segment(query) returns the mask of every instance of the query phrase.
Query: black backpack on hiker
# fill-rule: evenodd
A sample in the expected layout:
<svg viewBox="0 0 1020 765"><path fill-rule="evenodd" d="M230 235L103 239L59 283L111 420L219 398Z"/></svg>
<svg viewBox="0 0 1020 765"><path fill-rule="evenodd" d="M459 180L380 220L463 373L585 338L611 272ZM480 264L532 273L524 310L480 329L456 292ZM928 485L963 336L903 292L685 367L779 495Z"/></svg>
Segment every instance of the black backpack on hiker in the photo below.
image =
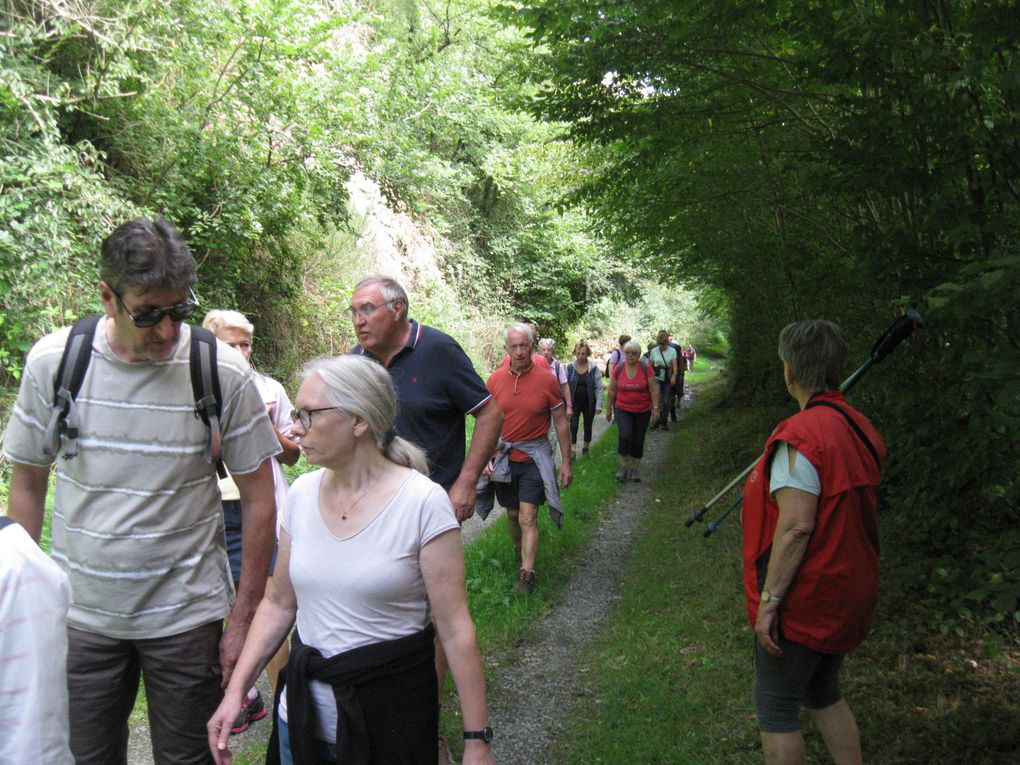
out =
<svg viewBox="0 0 1020 765"><path fill-rule="evenodd" d="M72 326L54 381L54 400L46 430L44 452L55 459L60 447L61 436L67 436L67 445L63 458L71 459L78 455L79 417L75 401L91 359L93 339L101 317L87 317L79 320ZM222 413L222 396L219 383L215 334L205 328L190 326L190 377L195 403L195 416L203 421L210 430L204 458L216 467L217 474L225 478L226 472L221 459L222 434L220 424Z"/></svg>

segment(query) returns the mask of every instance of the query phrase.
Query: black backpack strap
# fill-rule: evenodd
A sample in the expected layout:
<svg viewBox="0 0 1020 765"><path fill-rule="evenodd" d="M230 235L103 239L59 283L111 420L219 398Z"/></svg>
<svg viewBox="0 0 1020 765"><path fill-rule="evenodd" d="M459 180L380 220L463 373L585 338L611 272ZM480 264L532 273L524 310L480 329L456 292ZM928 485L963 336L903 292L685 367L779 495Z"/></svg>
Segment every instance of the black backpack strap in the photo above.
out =
<svg viewBox="0 0 1020 765"><path fill-rule="evenodd" d="M856 434L860 438L871 454L875 462L877 467L881 470L882 465L877 450L873 444L849 413L841 407L829 401L825 401L816 400L808 403L805 409L821 406L837 411L843 416Z"/></svg>
<svg viewBox="0 0 1020 765"><path fill-rule="evenodd" d="M209 437L205 453L206 460L215 465L219 477L226 477L226 471L221 459L222 441L222 431L220 423L222 415L222 397L219 384L215 335L210 331L201 327L191 326L190 358L190 373L193 393L195 401L195 416L201 419L209 427Z"/></svg>
<svg viewBox="0 0 1020 765"><path fill-rule="evenodd" d="M78 454L79 418L75 401L91 359L94 335L101 317L87 317L79 320L71 328L54 381L54 399L46 429L43 450L48 457L55 458L59 449L62 434L67 436L67 448L63 457L70 459Z"/></svg>
<svg viewBox="0 0 1020 765"><path fill-rule="evenodd" d="M7 516L0 516L0 531L1 531L11 525L16 525L17 522L11 518Z"/></svg>

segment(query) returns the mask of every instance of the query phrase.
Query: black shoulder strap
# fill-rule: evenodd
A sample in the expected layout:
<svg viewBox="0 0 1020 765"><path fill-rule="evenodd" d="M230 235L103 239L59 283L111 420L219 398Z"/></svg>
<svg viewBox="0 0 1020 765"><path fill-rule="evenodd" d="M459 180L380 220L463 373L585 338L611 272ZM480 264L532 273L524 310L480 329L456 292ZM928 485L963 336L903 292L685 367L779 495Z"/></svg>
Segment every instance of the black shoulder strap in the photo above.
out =
<svg viewBox="0 0 1020 765"><path fill-rule="evenodd" d="M66 434L68 440L65 458L72 458L77 455L79 418L75 401L91 359L94 335L101 317L86 317L77 321L71 328L54 381L54 399L45 435L44 454L54 458L59 450L61 434Z"/></svg>
<svg viewBox="0 0 1020 765"><path fill-rule="evenodd" d="M7 516L0 516L0 530L4 529L11 525L16 525L17 522L11 518Z"/></svg>
<svg viewBox="0 0 1020 765"><path fill-rule="evenodd" d="M829 401L825 401L815 400L808 403L805 409L821 406L837 411L845 418L848 423L870 452L877 466L880 470L882 466L877 450L873 444L849 413L841 407Z"/></svg>
<svg viewBox="0 0 1020 765"><path fill-rule="evenodd" d="M195 403L195 414L209 427L209 438L205 455L207 460L216 466L216 470L220 477L226 477L226 472L221 459L222 437L220 422L222 415L222 397L219 383L217 362L216 339L212 332L202 327L191 326L190 359L190 376Z"/></svg>

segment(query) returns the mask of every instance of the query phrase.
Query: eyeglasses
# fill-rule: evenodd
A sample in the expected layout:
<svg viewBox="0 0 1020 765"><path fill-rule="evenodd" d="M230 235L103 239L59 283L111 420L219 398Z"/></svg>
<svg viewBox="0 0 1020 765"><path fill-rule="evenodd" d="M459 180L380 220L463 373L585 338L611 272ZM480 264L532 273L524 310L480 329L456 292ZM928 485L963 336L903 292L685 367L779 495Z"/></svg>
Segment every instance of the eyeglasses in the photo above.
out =
<svg viewBox="0 0 1020 765"><path fill-rule="evenodd" d="M389 300L379 305L366 304L358 307L353 306L349 307L349 312L352 319L356 319L359 315L363 318L367 318L379 309L386 305L392 304L396 299L392 300Z"/></svg>
<svg viewBox="0 0 1020 765"><path fill-rule="evenodd" d="M295 424L299 423L305 431L310 430L312 426L312 413L332 410L341 411L338 407L321 407L323 408L307 409L302 408L292 410L291 415L291 419Z"/></svg>
<svg viewBox="0 0 1020 765"><path fill-rule="evenodd" d="M110 285L111 290L124 310L132 320L137 328L150 328L160 323L165 316L169 316L172 322L181 322L191 317L199 307L199 302L193 291L189 288L189 298L187 302L159 308L153 308L134 315L126 306L121 295Z"/></svg>

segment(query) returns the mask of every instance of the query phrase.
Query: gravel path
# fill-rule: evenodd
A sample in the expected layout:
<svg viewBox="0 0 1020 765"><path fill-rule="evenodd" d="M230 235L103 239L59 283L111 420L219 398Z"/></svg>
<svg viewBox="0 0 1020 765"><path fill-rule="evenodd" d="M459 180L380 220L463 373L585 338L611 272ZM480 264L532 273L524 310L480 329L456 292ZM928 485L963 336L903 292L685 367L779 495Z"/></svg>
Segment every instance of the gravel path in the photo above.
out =
<svg viewBox="0 0 1020 765"><path fill-rule="evenodd" d="M642 466L643 483L628 484L605 513L605 518L579 568L559 602L531 638L512 651L484 657L487 665L501 668L488 690L491 722L497 734L492 746L500 765L538 765L548 761L547 754L562 737L562 722L568 720L577 699L580 678L575 657L585 650L611 608L616 596L616 584L630 546L631 536L655 495L655 485L649 479L658 473L676 425L671 432L648 432ZM271 726L268 718L252 725L247 732L231 738L231 748L236 756L245 754L260 762L256 755L266 749ZM146 718L132 727L128 758L131 765L153 765ZM497 506L486 523L474 517L463 524L464 543L468 544L504 511ZM598 440L608 427L601 414L594 423L593 442ZM263 675L258 684L268 706L271 702L270 686Z"/></svg>
<svg viewBox="0 0 1020 765"><path fill-rule="evenodd" d="M537 765L551 761L551 753L562 739L563 723L570 720L573 708L581 700L577 689L582 685L576 657L586 650L617 598L617 583L635 531L644 512L655 499L655 484L649 478L658 474L665 456L666 447L676 429L667 432L648 432L641 472L645 480L637 484L628 484L608 508L603 521L577 572L558 603L531 638L512 651L484 657L487 664L501 667L488 690L491 721L496 734L493 745L497 760L502 765Z"/></svg>

